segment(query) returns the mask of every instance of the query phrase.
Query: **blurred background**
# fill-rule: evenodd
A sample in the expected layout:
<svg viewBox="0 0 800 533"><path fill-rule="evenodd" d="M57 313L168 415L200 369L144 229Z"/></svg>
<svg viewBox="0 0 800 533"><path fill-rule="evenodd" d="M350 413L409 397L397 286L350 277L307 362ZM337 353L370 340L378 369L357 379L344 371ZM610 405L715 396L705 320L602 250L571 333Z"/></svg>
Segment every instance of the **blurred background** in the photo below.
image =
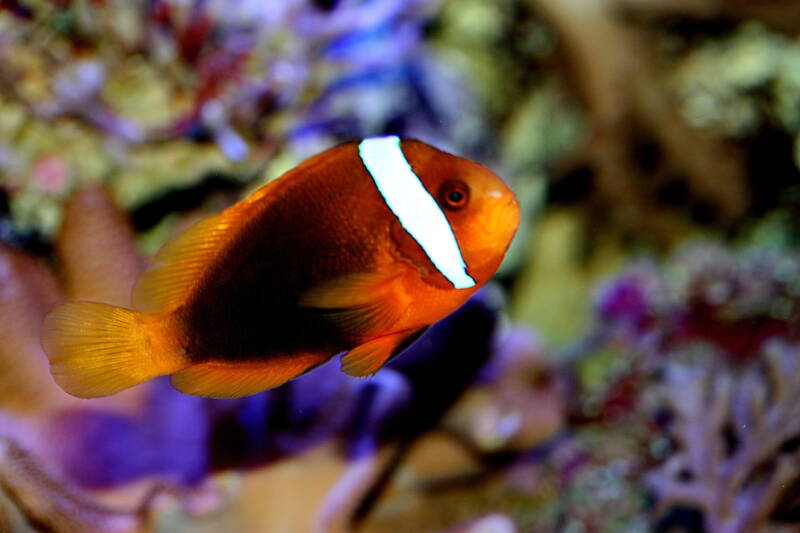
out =
<svg viewBox="0 0 800 533"><path fill-rule="evenodd" d="M787 532L800 530L800 91L800 1L776 0L0 0L0 531L373 532ZM494 283L371 379L357 380L340 374L335 361L281 388L240 400L218 401L182 396L160 379L108 399L76 400L53 385L37 338L42 318L56 304L71 297L125 304L137 274L164 241L201 216L218 211L309 157L340 142L387 133L416 138L482 163L506 179L523 205L523 223Z"/></svg>

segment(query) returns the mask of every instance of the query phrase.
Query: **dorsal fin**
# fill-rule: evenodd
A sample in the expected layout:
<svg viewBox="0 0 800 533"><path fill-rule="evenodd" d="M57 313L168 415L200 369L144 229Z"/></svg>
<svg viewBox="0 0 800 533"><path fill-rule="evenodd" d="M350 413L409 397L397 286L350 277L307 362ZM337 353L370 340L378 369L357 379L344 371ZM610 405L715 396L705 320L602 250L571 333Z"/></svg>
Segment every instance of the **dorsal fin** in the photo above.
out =
<svg viewBox="0 0 800 533"><path fill-rule="evenodd" d="M238 229L258 208L260 202L279 180L275 180L257 190L246 199L237 203L218 214L199 221L183 233L167 243L157 252L152 263L139 280L133 290L132 297L133 308L139 311L151 313L159 313L171 311L183 304L192 289Z"/></svg>

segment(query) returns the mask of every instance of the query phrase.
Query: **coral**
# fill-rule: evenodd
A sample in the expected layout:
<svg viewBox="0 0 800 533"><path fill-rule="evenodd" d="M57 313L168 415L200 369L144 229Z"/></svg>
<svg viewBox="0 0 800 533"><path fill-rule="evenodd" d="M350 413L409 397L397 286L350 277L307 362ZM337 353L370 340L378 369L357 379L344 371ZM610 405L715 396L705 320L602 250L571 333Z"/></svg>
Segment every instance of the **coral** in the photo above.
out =
<svg viewBox="0 0 800 533"><path fill-rule="evenodd" d="M591 116L592 129L583 148L574 155L568 172L587 174L593 185L594 199L600 209L614 208L611 212L600 211L628 230L639 227L655 236L665 237L671 233L665 225L673 225L677 222L665 212L666 217L657 211L652 192L657 182L668 180L676 174L682 176L690 193L714 205L723 220L742 216L746 208L746 186L739 153L705 132L690 127L680 116L674 97L663 82L656 51L651 49L644 38L644 29L632 28L620 17L619 1L613 0L591 3L532 0L531 4L538 8L564 39L565 57L575 75L574 80ZM639 186L638 176L647 176L648 187ZM625 53L636 48L637 54Z"/></svg>
<svg viewBox="0 0 800 533"><path fill-rule="evenodd" d="M109 531L402 531L785 532L797 530L800 483L797 424L800 333L800 45L800 11L793 0L286 0L0 0L0 530ZM67 298L126 304L135 279L168 236L334 143L383 132L417 137L490 166L511 183L523 207L523 225L494 286L480 294L368 381L344 376L335 360L278 389L238 400L214 401L180 395L162 378L110 398L79 401L53 385L38 339L44 314ZM507 292L513 324L499 321Z"/></svg>
<svg viewBox="0 0 800 533"><path fill-rule="evenodd" d="M654 514L665 525L673 508L691 508L702 512L706 532L731 533L778 531L785 525L787 509L780 509L786 490L800 479L798 464L798 438L800 434L800 359L798 346L774 341L760 350L757 360L739 370L723 365L712 358L683 362L679 354L670 354L672 361L664 368L661 382L652 393L657 395L659 404L669 409L672 419L666 429L675 449L663 463L646 474L645 480L655 499Z"/></svg>
<svg viewBox="0 0 800 533"><path fill-rule="evenodd" d="M53 233L58 223L56 199L79 184L110 179L116 194L128 207L140 203L167 185L193 183L210 172L226 171L242 182L253 179L268 163L267 178L274 177L304 158L339 140L389 131L437 139L446 137L441 133L463 118L453 99L461 84L421 44L421 27L437 2L432 0L359 2L347 0L327 8L309 0L291 0L279 8L251 2L162 1L128 3L24 2L25 10L0 10L0 110L0 171L4 176L3 187L14 191L11 208L17 225Z"/></svg>
<svg viewBox="0 0 800 533"><path fill-rule="evenodd" d="M602 384L588 418L572 415L573 424L615 423L613 412L626 424L635 424L640 455L636 469L654 501L650 513L656 531L669 531L674 527L713 532L779 531L795 523L793 489L800 480L797 463L800 399L797 316L800 299L796 285L797 255L775 249L753 248L735 253L706 242L677 252L664 267L644 260L607 283L597 292L597 327L572 354L579 358L610 344L623 356L614 378ZM584 411L592 394L584 394L572 408Z"/></svg>

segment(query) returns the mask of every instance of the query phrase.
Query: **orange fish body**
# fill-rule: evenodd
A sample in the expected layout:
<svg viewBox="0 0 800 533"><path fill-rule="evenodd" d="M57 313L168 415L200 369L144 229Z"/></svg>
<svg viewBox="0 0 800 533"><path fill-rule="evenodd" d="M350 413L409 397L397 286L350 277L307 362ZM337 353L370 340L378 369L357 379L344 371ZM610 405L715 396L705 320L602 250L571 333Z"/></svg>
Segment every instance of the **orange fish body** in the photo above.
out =
<svg viewBox="0 0 800 533"><path fill-rule="evenodd" d="M42 341L55 379L68 393L85 398L108 395L159 375L172 374L172 384L185 393L214 397L238 397L277 386L344 352L342 370L357 377L372 374L429 326L456 309L496 272L519 222L519 207L513 194L498 177L481 165L436 149L419 141L382 137L341 145L315 156L223 212L202 221L162 248L133 291L133 311L100 303L70 302L47 317Z"/></svg>

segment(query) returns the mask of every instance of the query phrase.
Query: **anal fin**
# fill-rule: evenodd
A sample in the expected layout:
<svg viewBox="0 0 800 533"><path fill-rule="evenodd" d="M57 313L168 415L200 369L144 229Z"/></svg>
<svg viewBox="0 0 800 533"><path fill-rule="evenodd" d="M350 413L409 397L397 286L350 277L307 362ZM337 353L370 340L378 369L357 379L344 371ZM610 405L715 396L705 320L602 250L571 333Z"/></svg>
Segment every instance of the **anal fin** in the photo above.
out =
<svg viewBox="0 0 800 533"><path fill-rule="evenodd" d="M424 330L404 331L379 337L360 345L353 349L341 358L341 368L346 374L357 377L364 377L375 373L394 355L401 351L417 338Z"/></svg>
<svg viewBox="0 0 800 533"><path fill-rule="evenodd" d="M329 355L312 353L273 358L255 362L243 362L209 361L195 364L172 375L171 384L182 393L213 398L235 398L253 394L279 386L327 360Z"/></svg>

